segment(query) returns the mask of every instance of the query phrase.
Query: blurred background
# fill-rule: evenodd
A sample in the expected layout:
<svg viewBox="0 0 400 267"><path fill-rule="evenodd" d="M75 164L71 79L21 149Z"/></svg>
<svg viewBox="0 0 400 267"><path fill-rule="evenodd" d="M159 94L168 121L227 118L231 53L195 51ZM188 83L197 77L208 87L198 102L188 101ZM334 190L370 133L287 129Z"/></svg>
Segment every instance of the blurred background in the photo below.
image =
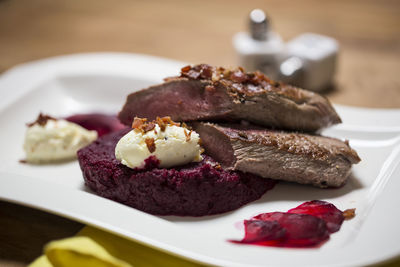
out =
<svg viewBox="0 0 400 267"><path fill-rule="evenodd" d="M247 30L247 16L253 8L263 9L270 17L273 29L286 41L304 32L312 32L336 38L341 46L334 89L325 93L334 103L370 107L400 108L400 0L349 0L327 1L310 0L294 1L271 0L191 1L175 0L171 1L107 0L24 0L0 0L0 73L20 63L42 58L66 54L101 51L112 51L142 53L185 61L191 63L206 63L225 66L234 66L238 64L232 42L233 35L239 31Z"/></svg>
<svg viewBox="0 0 400 267"><path fill-rule="evenodd" d="M252 9L259 8L267 12L271 20L271 26L286 41L305 32L312 32L332 37L339 41L340 49L336 76L332 88L323 93L334 103L375 108L400 108L400 0L339 0L331 1L309 0L294 1L282 0L232 0L228 1L216 0L191 1L179 0L166 1L118 0L0 0L0 73L22 63L43 58L67 54L106 51L141 53L184 61L190 63L206 63L223 66L234 66L238 64L236 53L232 44L232 38L237 32L247 30L247 16ZM44 243L50 240L72 235L81 228L81 224L50 214L25 207L0 201L0 240L8 240L7 244L0 242L0 266L24 266L40 254Z"/></svg>

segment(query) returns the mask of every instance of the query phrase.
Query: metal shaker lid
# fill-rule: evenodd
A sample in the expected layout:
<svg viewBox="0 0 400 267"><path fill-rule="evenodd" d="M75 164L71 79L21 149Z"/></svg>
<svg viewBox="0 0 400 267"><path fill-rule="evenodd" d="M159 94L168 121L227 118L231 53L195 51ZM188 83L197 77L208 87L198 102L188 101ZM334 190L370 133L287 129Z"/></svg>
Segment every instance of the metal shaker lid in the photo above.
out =
<svg viewBox="0 0 400 267"><path fill-rule="evenodd" d="M260 9L255 9L250 12L249 17L249 27L250 33L253 39L257 40L262 41L267 39L267 34L269 26L269 21L264 11Z"/></svg>

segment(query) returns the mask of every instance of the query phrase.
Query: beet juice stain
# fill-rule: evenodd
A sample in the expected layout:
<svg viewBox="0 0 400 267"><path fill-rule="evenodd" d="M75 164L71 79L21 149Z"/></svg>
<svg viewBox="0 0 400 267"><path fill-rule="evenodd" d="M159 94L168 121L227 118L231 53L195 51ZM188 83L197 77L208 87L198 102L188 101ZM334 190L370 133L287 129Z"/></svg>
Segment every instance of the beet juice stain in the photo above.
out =
<svg viewBox="0 0 400 267"><path fill-rule="evenodd" d="M355 214L355 209L350 209L343 212L330 203L324 201L315 200L306 202L295 208L291 209L287 212L280 212L262 213L248 220L244 220L245 235L242 240L228 240L232 243L279 247L296 247L300 248L315 247L328 240L331 233L338 232L344 220L353 218Z"/></svg>
<svg viewBox="0 0 400 267"><path fill-rule="evenodd" d="M89 113L87 114L78 114L69 116L65 118L66 120L77 124L89 130L95 130L98 134L99 137L109 133L117 131L127 127L125 125L121 124L117 117L118 116L99 113Z"/></svg>

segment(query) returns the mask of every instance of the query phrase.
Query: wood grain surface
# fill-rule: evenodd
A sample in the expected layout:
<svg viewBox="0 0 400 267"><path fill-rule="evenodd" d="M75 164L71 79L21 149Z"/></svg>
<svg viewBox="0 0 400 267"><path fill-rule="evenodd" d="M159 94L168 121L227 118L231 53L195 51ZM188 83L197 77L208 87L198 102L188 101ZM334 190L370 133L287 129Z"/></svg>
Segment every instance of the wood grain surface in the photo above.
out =
<svg viewBox="0 0 400 267"><path fill-rule="evenodd" d="M384 108L400 108L400 0L346 0L328 1L314 0L296 1L274 0L189 1L179 0L168 1L94 0L0 0L0 72L28 61L65 54L101 51L113 51L143 53L195 63L207 63L225 66L236 66L235 53L231 44L232 36L238 31L244 30L246 25L245 18L252 8L261 8L266 10L272 20L273 26L282 36L284 40L288 40L304 32L313 32L334 37L340 42L339 66L334 88L325 94L335 103L358 106ZM42 245L49 240L72 235L81 228L81 224L36 210L0 201L0 266L23 266L41 253Z"/></svg>

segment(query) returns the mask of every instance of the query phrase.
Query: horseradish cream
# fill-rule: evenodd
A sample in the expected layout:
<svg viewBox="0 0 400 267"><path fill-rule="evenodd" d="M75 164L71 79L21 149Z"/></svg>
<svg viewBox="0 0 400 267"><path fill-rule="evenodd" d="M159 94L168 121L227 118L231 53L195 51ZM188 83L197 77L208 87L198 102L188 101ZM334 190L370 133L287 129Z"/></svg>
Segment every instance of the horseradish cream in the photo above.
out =
<svg viewBox="0 0 400 267"><path fill-rule="evenodd" d="M159 161L159 166L165 168L182 165L192 162L198 162L202 160L202 149L199 143L200 139L197 133L171 121L169 117L163 117L147 124L146 119L135 118L132 127L133 129L120 139L115 148L115 156L121 163L131 168L143 168L145 165L145 160L151 156L155 156Z"/></svg>

